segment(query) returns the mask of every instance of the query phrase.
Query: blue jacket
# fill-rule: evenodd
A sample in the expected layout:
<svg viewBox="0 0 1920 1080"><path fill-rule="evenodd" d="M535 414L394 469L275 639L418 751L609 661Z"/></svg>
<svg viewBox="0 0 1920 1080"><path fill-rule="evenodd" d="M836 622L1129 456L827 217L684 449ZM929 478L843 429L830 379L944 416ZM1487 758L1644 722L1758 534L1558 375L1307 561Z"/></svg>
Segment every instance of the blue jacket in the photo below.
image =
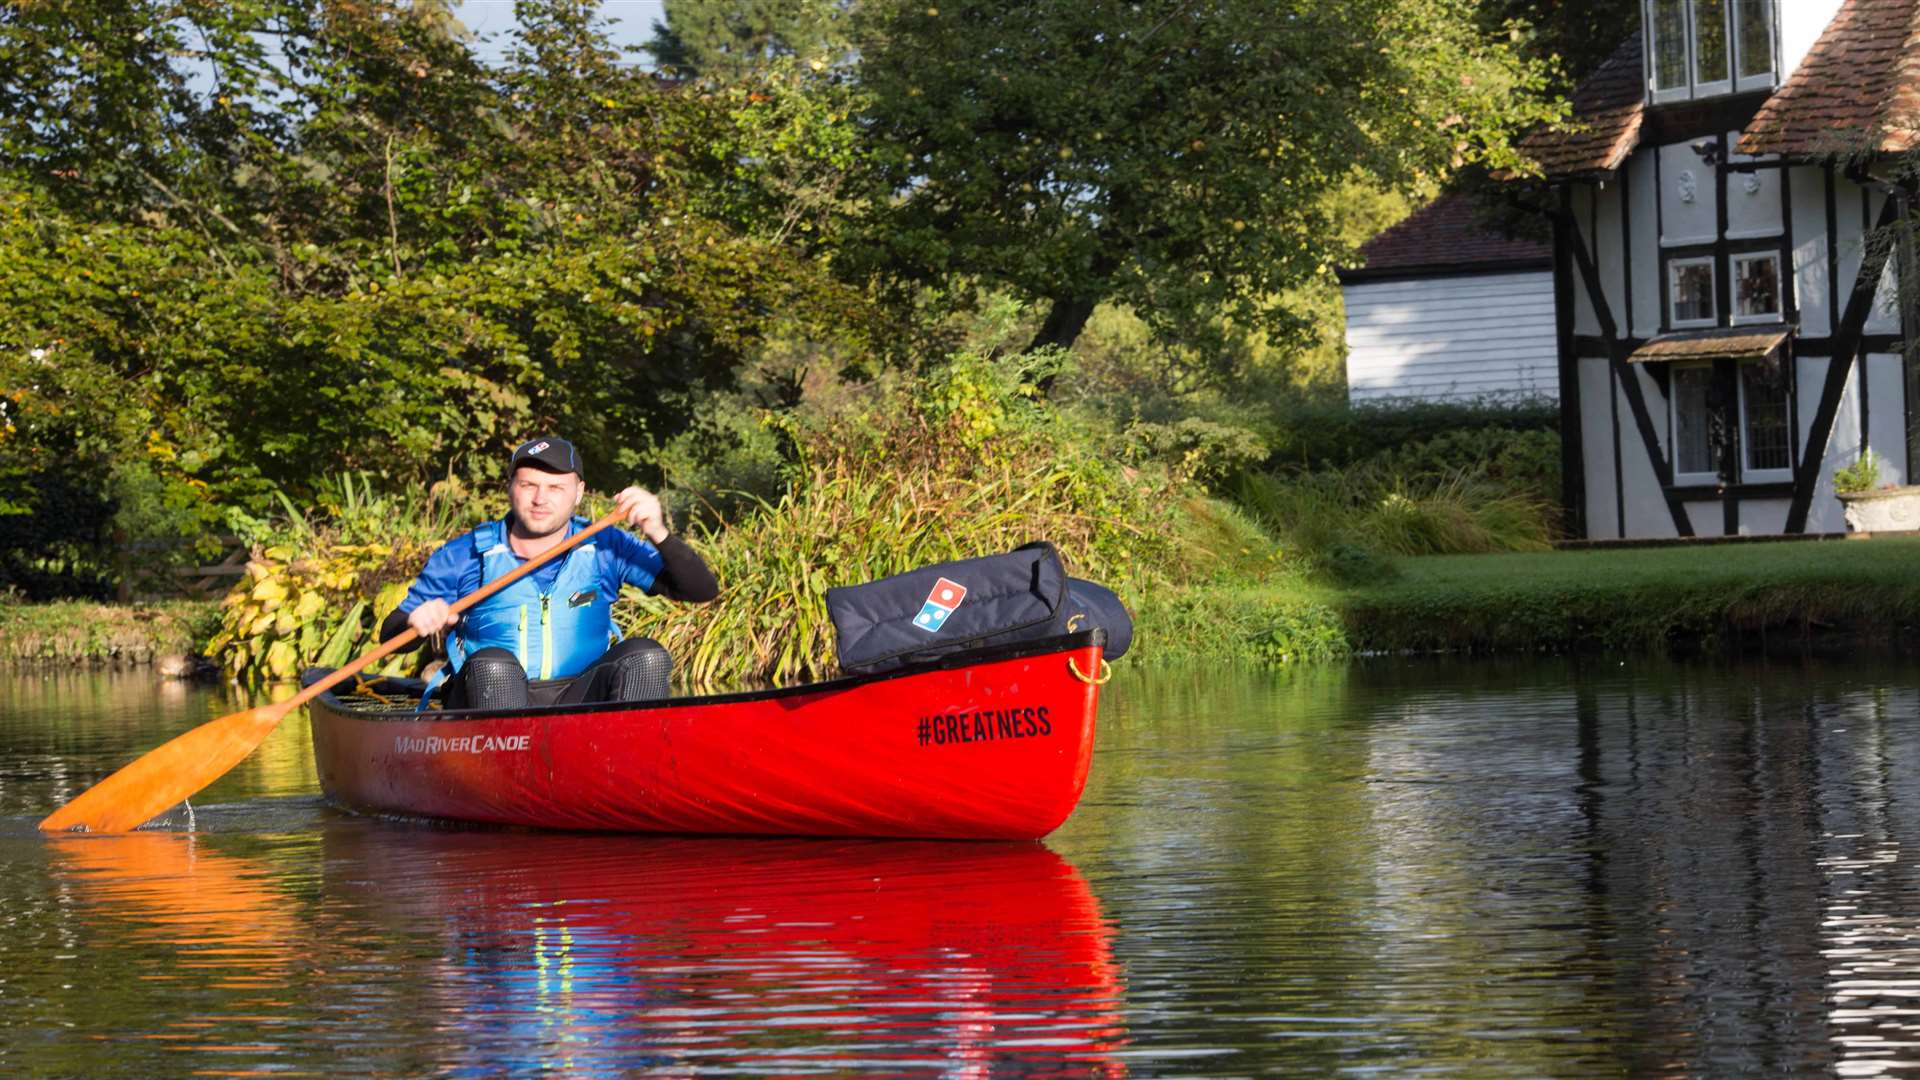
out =
<svg viewBox="0 0 1920 1080"><path fill-rule="evenodd" d="M619 529L609 529L465 612L449 637L450 670L458 670L473 651L494 645L514 652L531 678L559 678L574 675L599 658L618 635L609 611L623 583L649 590L664 564L653 544ZM453 602L525 563L509 546L505 520L486 523L434 551L398 609L408 613L430 598ZM568 536L590 523L577 517L569 523Z"/></svg>

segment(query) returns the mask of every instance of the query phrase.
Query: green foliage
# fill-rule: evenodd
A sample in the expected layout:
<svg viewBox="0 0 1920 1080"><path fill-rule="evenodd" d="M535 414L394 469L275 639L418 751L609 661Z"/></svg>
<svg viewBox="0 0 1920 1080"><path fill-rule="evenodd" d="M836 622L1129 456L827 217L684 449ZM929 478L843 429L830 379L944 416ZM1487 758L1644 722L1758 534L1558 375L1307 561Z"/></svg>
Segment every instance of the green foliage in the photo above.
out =
<svg viewBox="0 0 1920 1080"><path fill-rule="evenodd" d="M1325 200L1358 170L1387 189L1425 186L1467 164L1525 168L1509 143L1510 132L1558 113L1539 98L1545 70L1480 33L1464 0L1359 0L1352 2L1242 0L1198 6L1171 0L1024 5L972 0L934 6L890 0L856 7L854 41L866 126L885 172L877 189L897 196L874 207L850 261L900 284L1003 289L1048 308L1039 341L1068 345L1098 302L1125 303L1160 333L1225 314L1243 328L1285 331L1296 324L1275 297L1320 275L1344 252Z"/></svg>
<svg viewBox="0 0 1920 1080"><path fill-rule="evenodd" d="M1502 438L1492 432L1557 432L1558 408L1553 402L1533 399L1492 400L1463 402L1400 402L1300 405L1280 410L1268 418L1262 432L1273 451L1273 464L1306 469L1343 468L1402 451L1409 444L1424 443L1444 436Z"/></svg>
<svg viewBox="0 0 1920 1080"><path fill-rule="evenodd" d="M1809 542L1737 543L1644 549L1441 557L1406 561L1401 579L1348 590L1338 601L1346 631L1358 649L1392 651L1526 652L1587 650L1699 652L1761 643L1803 641L1812 633L1888 635L1920 618L1920 541L1888 538L1867 543Z"/></svg>
<svg viewBox="0 0 1920 1080"><path fill-rule="evenodd" d="M1428 483L1415 483L1373 470L1359 468L1288 476L1268 473L1245 474L1236 481L1235 496L1254 518L1271 531L1285 550L1306 560L1334 580L1348 584L1392 575L1377 565L1381 557L1484 552L1545 550L1551 546L1550 510L1545 503L1492 483L1476 473L1453 473Z"/></svg>
<svg viewBox="0 0 1920 1080"><path fill-rule="evenodd" d="M769 414L768 420L789 440L795 458L784 494L698 544L724 588L718 603L695 607L642 603L627 629L667 644L696 686L762 681L785 683L822 677L835 671L832 632L823 601L826 587L867 581L940 561L1001 552L1035 538L1057 543L1077 574L1108 583L1125 596L1180 577L1186 560L1173 539L1180 528L1168 477L1157 469L1122 470L1098 430L1063 422L1057 410L1033 390L1034 367L1057 362L1044 354L1011 364L963 352L915 377L889 377L827 405Z"/></svg>
<svg viewBox="0 0 1920 1080"><path fill-rule="evenodd" d="M654 37L646 46L658 63L677 75L700 77L724 82L748 78L780 58L790 57L823 65L840 62L847 50L847 4L842 0L758 0L746 5L734 0L670 0L663 6L667 22L654 24Z"/></svg>
<svg viewBox="0 0 1920 1080"><path fill-rule="evenodd" d="M1836 470L1833 479L1833 487L1836 494L1853 494L1869 491L1879 486L1880 472L1878 460L1872 450L1863 446L1859 458L1853 463Z"/></svg>
<svg viewBox="0 0 1920 1080"><path fill-rule="evenodd" d="M1263 461L1267 455L1267 447L1256 435L1246 429L1190 416L1172 423L1137 422L1126 432L1135 460L1157 462L1179 481L1194 481L1212 487Z"/></svg>
<svg viewBox="0 0 1920 1080"><path fill-rule="evenodd" d="M241 527L255 548L245 576L222 601L219 627L204 651L242 682L287 680L309 666L336 667L373 647L379 619L396 607L430 551L483 519L505 512L503 492L475 495L452 477L433 486L422 496L382 494L365 474L339 474L324 483L315 508L306 512L281 495L284 515L269 521L247 520ZM426 657L422 651L393 656L376 669L382 674L413 674Z"/></svg>
<svg viewBox="0 0 1920 1080"><path fill-rule="evenodd" d="M1506 490L1526 495L1543 504L1554 504L1560 497L1560 443L1557 433L1551 430L1488 427L1477 429L1451 429L1434 436L1375 454L1364 462L1372 469L1414 484L1436 484L1462 474L1474 474Z"/></svg>
<svg viewBox="0 0 1920 1080"><path fill-rule="evenodd" d="M181 6L163 1L40 0L11 7L0 22L0 324L0 511L12 526L65 513L72 526L59 536L17 535L0 573L91 592L108 586L111 539L193 539L217 528L229 508L262 515L275 489L303 496L327 472L364 469L389 491L422 486L453 463L475 479L531 429L565 430L596 468L627 479L647 466L647 451L686 432L706 396L727 388L768 337L827 343L856 363L879 316L862 291L832 279L818 237L856 204L839 195L839 173L857 173L847 105L783 77L720 92L664 85L618 58L588 3L533 0L518 5L519 34L503 68L481 68L445 3L390 0L321 5L285 0ZM204 91L180 58L193 55L214 71Z"/></svg>

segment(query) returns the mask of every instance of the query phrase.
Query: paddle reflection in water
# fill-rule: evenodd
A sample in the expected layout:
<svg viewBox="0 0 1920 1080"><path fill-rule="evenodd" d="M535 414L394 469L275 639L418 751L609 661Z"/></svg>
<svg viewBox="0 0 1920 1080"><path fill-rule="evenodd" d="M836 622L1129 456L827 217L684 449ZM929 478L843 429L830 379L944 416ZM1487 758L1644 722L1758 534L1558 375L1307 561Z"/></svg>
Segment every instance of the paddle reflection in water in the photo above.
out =
<svg viewBox="0 0 1920 1080"><path fill-rule="evenodd" d="M153 1010L159 1029L91 1033L102 1042L150 1040L163 1046L169 1058L147 1060L133 1072L168 1071L174 1054L204 1054L223 1060L277 1052L276 1045L235 1037L237 1031L275 1026L289 1003L285 995L302 933L298 917L276 876L259 862L214 851L205 839L189 833L144 832L114 835L60 837L49 841L55 882L81 905L74 931L90 944L101 936L86 931L109 923L129 940L121 947L165 946L136 966L134 978L150 985L152 993L135 993L135 999L178 1000L183 1007ZM104 1075L125 1065L116 1051L103 1058L83 1056L89 1075Z"/></svg>
<svg viewBox="0 0 1920 1080"><path fill-rule="evenodd" d="M738 840L424 832L376 828L329 831L326 861L353 876L326 884L331 897L355 896L377 910L376 920L437 927L445 942L446 978L433 980L447 1026L445 1067L458 1071L558 1069L573 1074L625 1073L643 1069L777 1073L868 1068L953 1075L1120 1075L1109 1053L1120 1040L1118 972L1110 953L1109 930L1085 881L1071 865L1041 845L878 841Z"/></svg>

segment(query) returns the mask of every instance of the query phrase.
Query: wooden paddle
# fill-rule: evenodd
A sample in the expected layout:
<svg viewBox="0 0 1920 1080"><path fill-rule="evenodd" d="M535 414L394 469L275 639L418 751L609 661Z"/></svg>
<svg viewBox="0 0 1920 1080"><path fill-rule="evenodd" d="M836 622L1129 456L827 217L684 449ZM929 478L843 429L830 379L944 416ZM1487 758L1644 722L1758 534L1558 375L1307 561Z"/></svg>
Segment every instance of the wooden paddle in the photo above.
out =
<svg viewBox="0 0 1920 1080"><path fill-rule="evenodd" d="M41 831L128 832L206 787L251 753L288 713L419 638L417 632L410 628L285 701L249 709L205 723L157 747L80 794L39 823ZM451 612L461 613L625 517L625 511L616 509L543 553L451 605Z"/></svg>

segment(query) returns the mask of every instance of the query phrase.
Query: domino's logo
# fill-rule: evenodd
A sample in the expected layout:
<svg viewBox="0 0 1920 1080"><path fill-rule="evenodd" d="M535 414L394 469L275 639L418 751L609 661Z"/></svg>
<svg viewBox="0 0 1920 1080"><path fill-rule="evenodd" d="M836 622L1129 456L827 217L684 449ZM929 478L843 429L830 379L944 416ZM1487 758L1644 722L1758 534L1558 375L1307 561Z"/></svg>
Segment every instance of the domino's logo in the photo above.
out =
<svg viewBox="0 0 1920 1080"><path fill-rule="evenodd" d="M947 619L965 598L967 587L941 576L937 581L913 622L916 627L930 633L939 631Z"/></svg>

